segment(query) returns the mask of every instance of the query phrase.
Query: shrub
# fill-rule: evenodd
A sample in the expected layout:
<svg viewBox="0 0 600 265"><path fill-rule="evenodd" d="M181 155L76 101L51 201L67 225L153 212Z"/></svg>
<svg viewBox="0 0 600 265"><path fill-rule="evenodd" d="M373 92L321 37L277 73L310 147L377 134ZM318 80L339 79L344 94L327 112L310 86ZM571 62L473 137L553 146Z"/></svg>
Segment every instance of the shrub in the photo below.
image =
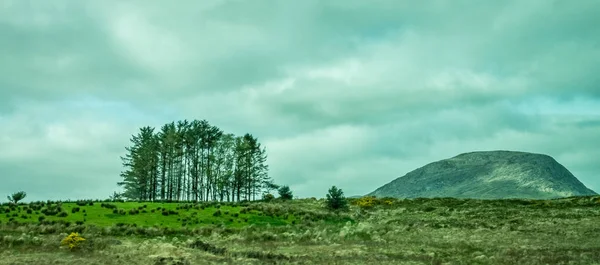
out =
<svg viewBox="0 0 600 265"><path fill-rule="evenodd" d="M79 233L73 232L62 240L61 243L62 246L67 246L71 251L78 249L81 245L86 239L80 236Z"/></svg>
<svg viewBox="0 0 600 265"><path fill-rule="evenodd" d="M273 195L269 193L263 195L263 200L267 202L270 202L274 200L275 199L274 195Z"/></svg>
<svg viewBox="0 0 600 265"><path fill-rule="evenodd" d="M395 198L389 197L385 197L380 200L382 205L387 206L392 206L396 200Z"/></svg>
<svg viewBox="0 0 600 265"><path fill-rule="evenodd" d="M59 217L67 217L68 216L67 212L63 212L65 211L61 212L56 216Z"/></svg>
<svg viewBox="0 0 600 265"><path fill-rule="evenodd" d="M343 210L348 208L348 204L347 201L344 196L343 191L335 186L332 186L326 195L326 206L331 210Z"/></svg>
<svg viewBox="0 0 600 265"><path fill-rule="evenodd" d="M289 200L293 199L293 195L291 190L290 190L289 186L286 185L279 188L278 193L279 191L279 195L282 200Z"/></svg>
<svg viewBox="0 0 600 265"><path fill-rule="evenodd" d="M117 209L117 206L113 204L106 203L102 203L101 206L101 207L109 209Z"/></svg>
<svg viewBox="0 0 600 265"><path fill-rule="evenodd" d="M362 209L368 209L373 208L376 204L377 202L376 197L372 196L367 196L359 198L355 202L354 200L354 204L358 206Z"/></svg>
<svg viewBox="0 0 600 265"><path fill-rule="evenodd" d="M213 216L217 217L222 215L222 212L219 210L218 210L214 212L213 215Z"/></svg>
<svg viewBox="0 0 600 265"><path fill-rule="evenodd" d="M44 215L49 216L55 216L60 212L55 209L50 210L46 209L44 209L41 211Z"/></svg>
<svg viewBox="0 0 600 265"><path fill-rule="evenodd" d="M80 208L79 207L75 207L74 208L73 207L71 211L73 214L79 212L80 210Z"/></svg>
<svg viewBox="0 0 600 265"><path fill-rule="evenodd" d="M32 214L33 212L33 210L31 209L27 209L26 213L27 211L27 214Z"/></svg>

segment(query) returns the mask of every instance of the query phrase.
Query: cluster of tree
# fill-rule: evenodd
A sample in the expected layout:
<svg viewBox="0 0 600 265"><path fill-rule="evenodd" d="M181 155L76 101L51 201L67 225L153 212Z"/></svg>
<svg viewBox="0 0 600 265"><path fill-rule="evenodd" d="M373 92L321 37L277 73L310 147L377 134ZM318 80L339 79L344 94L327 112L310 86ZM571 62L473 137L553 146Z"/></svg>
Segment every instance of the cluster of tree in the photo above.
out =
<svg viewBox="0 0 600 265"><path fill-rule="evenodd" d="M344 195L343 191L335 186L333 186L328 190L328 194L326 194L326 206L328 209L336 211L341 210L348 210L348 202ZM292 192L288 186L279 186L269 181L263 184L267 190L277 189L279 194L280 199L285 200L292 200L293 196ZM26 197L26 193L23 191L13 193L13 194L7 197L11 203L17 203ZM122 194L115 192L110 196L110 200L114 201L121 200ZM263 196L263 200L268 201L272 201L275 197L269 193L264 193ZM89 202L77 202L78 206L81 203L85 206Z"/></svg>
<svg viewBox="0 0 600 265"><path fill-rule="evenodd" d="M124 188L123 197L136 200L193 201L229 201L254 200L266 190L272 189L274 185L268 174L266 149L250 134L239 136L225 133L217 127L211 125L205 120L189 121L185 120L166 124L160 128L160 132L155 132L155 128L147 126L140 128L139 132L131 138L132 145L125 148L128 152L125 157L121 157L125 169L121 174L123 181L117 183Z"/></svg>

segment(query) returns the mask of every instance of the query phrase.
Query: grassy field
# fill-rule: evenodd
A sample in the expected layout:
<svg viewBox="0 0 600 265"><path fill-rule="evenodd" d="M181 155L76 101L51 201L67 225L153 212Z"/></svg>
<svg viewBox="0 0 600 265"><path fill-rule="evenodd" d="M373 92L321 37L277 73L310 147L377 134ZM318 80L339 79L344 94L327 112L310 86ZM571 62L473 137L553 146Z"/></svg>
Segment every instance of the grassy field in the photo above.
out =
<svg viewBox="0 0 600 265"><path fill-rule="evenodd" d="M68 203L52 204L49 208L47 203L20 206L13 211L8 207L0 208L0 212L6 213L0 217L0 222L17 221L23 223L39 223L41 216L46 222L58 221L76 223L81 223L98 226L109 226L118 224L133 225L140 227L159 227L176 228L187 227L191 228L204 226L210 224L223 224L229 227L241 227L251 224L260 224L283 225L292 223L296 220L293 215L279 216L269 216L258 211L234 205L208 204L192 204L137 202L109 203L99 202L72 202ZM47 212L55 210L56 215L48 215Z"/></svg>
<svg viewBox="0 0 600 265"><path fill-rule="evenodd" d="M284 202L257 202L237 204L202 204L134 202L119 203L93 202L9 205L0 205L0 264L242 264L600 264L600 196L539 201L519 200L497 200L423 199L401 200L382 199L376 200L353 200L349 212L333 213L325 209L323 200L307 199ZM73 232L78 232L86 240L72 250L61 245L61 240Z"/></svg>

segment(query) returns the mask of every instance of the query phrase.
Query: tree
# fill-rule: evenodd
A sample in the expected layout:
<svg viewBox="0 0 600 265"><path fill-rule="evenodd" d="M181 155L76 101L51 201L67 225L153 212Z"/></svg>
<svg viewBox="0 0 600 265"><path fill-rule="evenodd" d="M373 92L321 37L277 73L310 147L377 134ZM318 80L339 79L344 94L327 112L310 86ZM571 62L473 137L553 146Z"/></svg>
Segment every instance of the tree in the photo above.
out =
<svg viewBox="0 0 600 265"><path fill-rule="evenodd" d="M279 185L275 184L270 180L264 183L264 187L266 191L266 193L271 193L272 190L277 190L281 187Z"/></svg>
<svg viewBox="0 0 600 265"><path fill-rule="evenodd" d="M113 193L113 194L109 196L109 199L113 201L121 200L123 196L123 194L117 193L116 191L114 192Z"/></svg>
<svg viewBox="0 0 600 265"><path fill-rule="evenodd" d="M124 188L123 197L136 200L199 201L208 201L225 200L230 201L243 199L247 200L254 199L264 190L273 187L266 184L272 182L268 175L266 148L259 143L257 138L248 133L240 137L225 133L217 127L211 125L205 120L196 120L190 121L184 120L176 122L167 123L156 132L153 127L142 127L139 132L131 137L131 146L125 148L127 152L122 158L124 169L121 173L122 181L117 183Z"/></svg>
<svg viewBox="0 0 600 265"><path fill-rule="evenodd" d="M157 170L159 154L158 145L158 140L154 134L154 128L148 126L140 128L140 133L131 137L133 147L126 147L127 153L125 157L122 157L123 164L127 169L120 174L124 181L118 183L119 186L124 186L126 192L124 193L127 198L132 199L151 200L155 198L155 184L157 177Z"/></svg>
<svg viewBox="0 0 600 265"><path fill-rule="evenodd" d="M24 199L26 196L26 192L22 191L18 191L20 192L13 193L11 196L7 196L8 200L16 204L20 201Z"/></svg>
<svg viewBox="0 0 600 265"><path fill-rule="evenodd" d="M290 190L289 186L285 185L285 186L280 187L278 191L279 193L280 198L284 200L289 200L293 199L293 195L291 190Z"/></svg>
<svg viewBox="0 0 600 265"><path fill-rule="evenodd" d="M331 210L343 210L347 209L348 205L348 203L344 196L343 191L335 186L332 186L329 190L327 195L326 196L326 206Z"/></svg>

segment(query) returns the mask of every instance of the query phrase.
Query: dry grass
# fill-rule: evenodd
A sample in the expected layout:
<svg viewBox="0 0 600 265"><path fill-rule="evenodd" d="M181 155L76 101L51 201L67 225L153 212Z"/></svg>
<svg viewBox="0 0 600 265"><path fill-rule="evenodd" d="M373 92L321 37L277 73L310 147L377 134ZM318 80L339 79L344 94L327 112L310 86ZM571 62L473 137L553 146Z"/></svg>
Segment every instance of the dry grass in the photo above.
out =
<svg viewBox="0 0 600 265"><path fill-rule="evenodd" d="M2 226L0 233L0 264L259 264L532 264L600 264L600 197L582 197L544 201L499 200L493 201L442 199L395 200L391 206L381 205L365 211L353 205L348 213L334 214L323 211L323 200L300 200L284 204L259 203L249 205L251 209L275 215L293 214L305 221L285 226L248 226L241 228L232 228L225 226L213 226L202 229L172 231L168 234L161 230L141 236L126 236L116 227L81 227L81 233L87 240L81 250L75 252L59 248L60 241L73 227L53 227L53 233L41 234L43 227L23 226Z"/></svg>

